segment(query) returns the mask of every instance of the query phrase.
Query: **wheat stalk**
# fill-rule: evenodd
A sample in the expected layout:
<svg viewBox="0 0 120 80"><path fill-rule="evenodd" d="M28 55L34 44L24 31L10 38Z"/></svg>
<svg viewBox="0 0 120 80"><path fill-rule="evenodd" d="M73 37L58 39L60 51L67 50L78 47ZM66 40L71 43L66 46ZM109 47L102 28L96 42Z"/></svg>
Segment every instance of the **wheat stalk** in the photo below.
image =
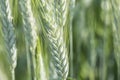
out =
<svg viewBox="0 0 120 80"><path fill-rule="evenodd" d="M6 45L8 56L9 62L11 66L10 68L12 73L12 80L15 80L15 70L14 72L17 62L17 55L16 42L14 28L12 22L12 18L11 13L10 6L9 2L10 4L9 0L0 0L0 12L1 16L0 17L1 17L2 25L3 34Z"/></svg>
<svg viewBox="0 0 120 80"><path fill-rule="evenodd" d="M31 74L32 78L32 79L36 80L36 75L35 68L36 70L35 56L35 50L36 46L37 42L36 44L37 40L37 35L36 31L35 22L32 11L31 6L31 0L19 0L20 7L22 18L23 18L24 30L26 41L26 45L28 57L28 60L27 60L29 65L30 64L33 66L33 69L30 70L28 67L29 70L30 75ZM32 58L30 58L30 55L32 55ZM30 63L29 61L30 60L32 59L32 60ZM33 71L32 74L31 73L31 71ZM30 65L27 66L30 67Z"/></svg>
<svg viewBox="0 0 120 80"><path fill-rule="evenodd" d="M73 77L73 30L72 32L73 29L72 24L74 13L74 11L73 11L75 7L75 0L70 0L70 28L69 32L70 42L70 63L71 61L70 66L70 77Z"/></svg>
<svg viewBox="0 0 120 80"><path fill-rule="evenodd" d="M43 25L42 29L44 34L44 37L47 41L48 39L48 48L53 60L53 63L55 67L58 77L58 79L56 80L66 80L68 73L68 61L67 50L65 42L63 33L63 29L64 29L67 17L68 7L67 1L69 0L50 0L52 1L44 0L45 1L41 0L40 0L40 12L42 20Z"/></svg>

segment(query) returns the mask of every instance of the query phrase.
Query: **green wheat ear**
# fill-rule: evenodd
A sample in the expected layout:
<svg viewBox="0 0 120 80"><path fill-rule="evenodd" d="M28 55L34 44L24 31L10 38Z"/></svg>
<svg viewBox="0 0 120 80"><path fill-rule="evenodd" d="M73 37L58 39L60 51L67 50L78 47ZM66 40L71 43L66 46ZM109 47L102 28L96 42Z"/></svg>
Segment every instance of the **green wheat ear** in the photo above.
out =
<svg viewBox="0 0 120 80"><path fill-rule="evenodd" d="M44 0L45 1L41 0L39 2L39 9L40 11L39 12L41 17L42 25L43 23L42 30L44 35L44 39L47 40L48 43L45 44L48 45L48 53L52 54L51 55L53 65L54 64L56 72L58 77L57 80L66 80L66 79L68 75L68 69L69 71L68 62L68 52L66 46L67 48L64 37L65 36L64 33L64 27L66 27L65 25L67 18L68 8L68 4L66 4L70 1L66 0L50 0L52 1Z"/></svg>
<svg viewBox="0 0 120 80"><path fill-rule="evenodd" d="M12 80L15 80L15 69L17 62L17 55L16 42L14 28L12 23L12 19L10 6L9 2L10 4L9 0L0 0L0 12L1 16L0 17L1 17L2 27L3 36L4 38L7 50L8 56L7 56L9 60L9 62L11 66L10 67L12 75Z"/></svg>
<svg viewBox="0 0 120 80"><path fill-rule="evenodd" d="M21 12L21 13L23 20L24 32L25 36L26 46L27 55L28 61L27 59L28 63L27 61L28 65L29 77L32 77L32 79L36 80L36 72L35 71L36 67L35 56L35 52L37 41L37 36L35 23L35 19L34 19L31 7L31 0L19 0L19 4ZM32 68L29 67L32 65Z"/></svg>

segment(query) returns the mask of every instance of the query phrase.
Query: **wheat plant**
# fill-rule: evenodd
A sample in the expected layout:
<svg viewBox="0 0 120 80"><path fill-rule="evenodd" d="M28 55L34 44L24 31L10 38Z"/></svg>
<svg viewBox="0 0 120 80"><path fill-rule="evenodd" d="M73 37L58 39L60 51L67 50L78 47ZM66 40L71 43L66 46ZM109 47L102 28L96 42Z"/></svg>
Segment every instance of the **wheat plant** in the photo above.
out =
<svg viewBox="0 0 120 80"><path fill-rule="evenodd" d="M24 26L23 24L24 28L23 26L24 30L26 45L26 49L27 55L28 61L27 59L28 63L26 64L28 64L29 78L30 76L33 77L29 79L32 80L30 79L34 80L32 79L36 80L36 71L35 73L36 67L35 56L35 52L37 40L37 36L35 22L32 11L31 6L31 0L22 0L24 1L19 1L20 8L22 17L23 18L23 22Z"/></svg>
<svg viewBox="0 0 120 80"><path fill-rule="evenodd" d="M15 80L15 70L17 62L17 54L16 43L15 34L14 27L12 23L12 18L10 4L9 0L0 0L0 16L2 24L2 30L5 43L7 52L7 54L8 52L7 57L9 61L11 74L12 74L12 80Z"/></svg>
<svg viewBox="0 0 120 80"><path fill-rule="evenodd" d="M58 76L57 80L66 80L68 73L68 58L67 54L68 55L65 42L64 40L63 29L64 29L67 17L66 18L67 14L68 6L67 0L53 0L49 1L45 0L45 1L40 0L39 2L40 4L40 10L39 8L41 17L42 21L41 19L43 25L42 28L44 36L45 39L47 40L48 50L50 52L53 63Z"/></svg>

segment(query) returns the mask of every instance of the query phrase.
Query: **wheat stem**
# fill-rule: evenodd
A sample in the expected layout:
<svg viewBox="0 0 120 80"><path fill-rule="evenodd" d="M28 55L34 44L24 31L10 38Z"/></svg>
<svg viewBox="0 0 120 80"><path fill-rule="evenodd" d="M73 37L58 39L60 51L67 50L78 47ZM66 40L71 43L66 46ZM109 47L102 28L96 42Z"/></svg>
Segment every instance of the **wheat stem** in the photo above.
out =
<svg viewBox="0 0 120 80"><path fill-rule="evenodd" d="M27 56L31 59L27 59L32 61L30 62L32 66L31 69L31 71L28 72L31 72L32 71L31 75L32 77L32 79L36 80L36 74L35 70L36 68L35 55L36 41L37 43L36 39L37 41L37 36L35 24L33 15L31 7L31 0L21 0L23 1L19 0L20 7L22 18L23 18L24 30L26 41L26 46L28 47L27 52L28 50L27 54L30 54ZM30 68L29 64L28 62L28 65Z"/></svg>
<svg viewBox="0 0 120 80"><path fill-rule="evenodd" d="M9 0L0 0L0 12L1 16L0 17L1 17L2 25L3 34L6 45L8 56L7 56L9 60L10 66L11 64L10 70L11 68L12 80L15 80L15 69L17 62L17 55L16 42L14 28L12 22L12 18L11 13L10 6L9 2L10 4Z"/></svg>
<svg viewBox="0 0 120 80"><path fill-rule="evenodd" d="M70 0L70 29L69 33L70 39L70 63L71 61L70 66L70 77L73 77L73 30L72 32L73 28L72 24L73 18L74 14L73 16L74 12L73 14L74 11L73 11L75 7L75 0Z"/></svg>

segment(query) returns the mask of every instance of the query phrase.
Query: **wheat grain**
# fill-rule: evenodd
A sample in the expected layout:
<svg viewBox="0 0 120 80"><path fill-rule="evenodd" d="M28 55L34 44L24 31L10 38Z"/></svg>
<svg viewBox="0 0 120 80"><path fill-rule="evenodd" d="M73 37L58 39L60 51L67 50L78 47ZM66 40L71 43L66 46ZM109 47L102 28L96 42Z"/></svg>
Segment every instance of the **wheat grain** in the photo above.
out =
<svg viewBox="0 0 120 80"><path fill-rule="evenodd" d="M30 72L33 70L33 73L31 74L32 78L32 79L36 80L36 75L35 68L36 70L35 56L35 55L36 41L37 43L36 39L37 41L37 35L36 31L35 22L32 11L31 6L31 0L21 0L23 1L20 0L19 2L22 18L23 18L24 30L26 40L26 44L28 57L29 57L27 61L31 60L32 59L31 64L33 67L33 69L32 68ZM33 56L31 57L33 58L29 59L31 54ZM30 62L27 63L30 64ZM28 67L30 67L29 64Z"/></svg>
<svg viewBox="0 0 120 80"><path fill-rule="evenodd" d="M67 50L64 38L63 31L66 21L67 17L65 16L67 16L68 8L67 0L53 0L49 1L45 0L41 0L40 3L40 12L42 20L43 25L42 29L45 37L44 37L47 41L48 39L48 48L51 55L52 55L53 63L55 67L58 77L58 79L56 80L66 80L68 73L68 61Z"/></svg>
<svg viewBox="0 0 120 80"><path fill-rule="evenodd" d="M16 72L14 72L17 62L17 55L16 42L14 28L12 23L12 19L10 7L9 2L10 4L9 0L0 0L0 12L1 16L0 17L1 17L2 25L3 34L6 45L6 47L7 49L9 62L11 66L11 69L10 67L12 74L12 80L15 80L15 74L14 73Z"/></svg>

